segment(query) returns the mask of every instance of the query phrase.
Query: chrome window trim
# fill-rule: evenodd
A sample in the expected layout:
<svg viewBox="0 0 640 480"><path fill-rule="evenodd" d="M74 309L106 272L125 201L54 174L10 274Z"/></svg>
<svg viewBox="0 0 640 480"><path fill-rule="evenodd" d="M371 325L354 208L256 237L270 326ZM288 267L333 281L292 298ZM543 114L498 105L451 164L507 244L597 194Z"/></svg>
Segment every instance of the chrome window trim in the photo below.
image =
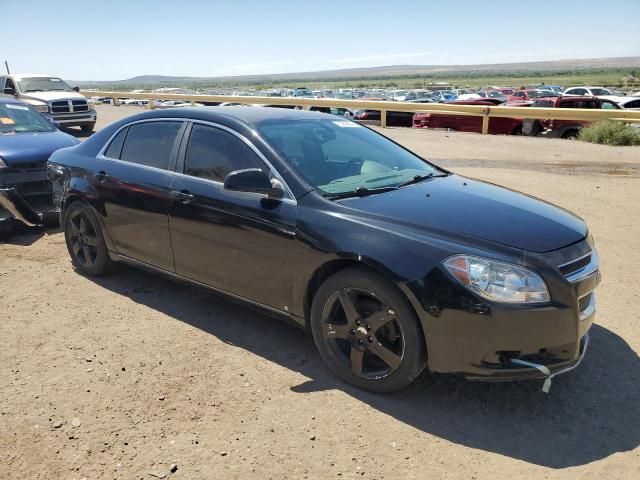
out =
<svg viewBox="0 0 640 480"><path fill-rule="evenodd" d="M173 171L107 157L104 154L113 140L121 130L130 126L142 123L163 121L184 122L198 123L220 129L232 134L248 146L268 168L273 175L279 180L284 187L284 191L287 197L278 200L287 203L297 205L297 201L288 185L276 169L249 139L232 129L224 125L204 120L188 118L160 117L161 118L143 119L134 121L123 125L114 132L105 143L98 153L96 158L104 160L123 163L129 165L134 165L154 171L158 171L193 179L223 188L223 182L187 175L181 172ZM249 192L237 192L235 193L267 198L266 195Z"/></svg>

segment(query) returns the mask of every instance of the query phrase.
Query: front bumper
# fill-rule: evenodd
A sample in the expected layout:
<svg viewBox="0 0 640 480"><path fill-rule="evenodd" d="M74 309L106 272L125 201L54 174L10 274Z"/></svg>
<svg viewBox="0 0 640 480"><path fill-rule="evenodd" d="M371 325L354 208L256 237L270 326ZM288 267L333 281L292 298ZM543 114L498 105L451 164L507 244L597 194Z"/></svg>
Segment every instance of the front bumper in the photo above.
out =
<svg viewBox="0 0 640 480"><path fill-rule="evenodd" d="M95 124L97 119L97 115L96 110L92 109L86 112L64 113L44 113L45 116L53 120L62 126L79 126Z"/></svg>
<svg viewBox="0 0 640 480"><path fill-rule="evenodd" d="M35 169L22 171L7 171L0 173L0 222L14 218L29 226L43 225L49 217L53 218L58 210L53 204L52 187L45 169Z"/></svg>
<svg viewBox="0 0 640 480"><path fill-rule="evenodd" d="M460 374L473 380L496 381L547 378L577 365L584 354L587 335L595 319L595 290L600 280L598 257L587 240L580 243L552 253L551 265L560 265L591 251L593 260L581 270L568 275L558 272L544 272L553 301L539 305L509 305L486 302L474 295L454 280L442 269L436 268L424 279L406 285L419 305L418 312L426 338L429 370L436 372Z"/></svg>

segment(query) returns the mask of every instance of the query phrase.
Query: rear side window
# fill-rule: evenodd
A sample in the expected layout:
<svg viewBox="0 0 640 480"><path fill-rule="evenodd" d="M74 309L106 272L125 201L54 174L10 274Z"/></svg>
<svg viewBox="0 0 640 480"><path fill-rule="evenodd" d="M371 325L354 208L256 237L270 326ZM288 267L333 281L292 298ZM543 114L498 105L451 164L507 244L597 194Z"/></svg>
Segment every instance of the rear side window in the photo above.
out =
<svg viewBox="0 0 640 480"><path fill-rule="evenodd" d="M177 137L183 122L161 121L159 122L149 122L131 125L123 145L120 160L161 169L168 169L172 151Z"/></svg>
<svg viewBox="0 0 640 480"><path fill-rule="evenodd" d="M532 105L532 107L536 107L543 108L553 107L553 101L549 100L536 100Z"/></svg>
<svg viewBox="0 0 640 480"><path fill-rule="evenodd" d="M194 124L186 151L184 173L188 175L215 181L223 182L227 174L236 170L251 168L259 168L267 173L266 168L251 148L233 134L217 128L199 124Z"/></svg>
<svg viewBox="0 0 640 480"><path fill-rule="evenodd" d="M122 148L126 134L129 128L124 128L116 135L106 150L104 156L115 159L120 159Z"/></svg>

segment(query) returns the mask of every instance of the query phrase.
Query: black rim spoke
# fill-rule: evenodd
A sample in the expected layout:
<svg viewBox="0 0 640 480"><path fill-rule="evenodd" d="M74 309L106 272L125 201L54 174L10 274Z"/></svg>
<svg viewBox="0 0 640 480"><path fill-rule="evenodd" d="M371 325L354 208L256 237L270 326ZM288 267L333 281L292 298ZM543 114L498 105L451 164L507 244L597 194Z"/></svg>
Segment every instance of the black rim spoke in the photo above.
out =
<svg viewBox="0 0 640 480"><path fill-rule="evenodd" d="M87 235L86 238L86 244L92 247L97 248L98 244L98 241L96 236L92 235Z"/></svg>
<svg viewBox="0 0 640 480"><path fill-rule="evenodd" d="M338 297L348 322L348 323L353 324L359 319L359 316L353 296L350 290L346 288L339 291Z"/></svg>
<svg viewBox="0 0 640 480"><path fill-rule="evenodd" d="M78 227L75 223L75 219L71 219L71 220L69 223L72 237L78 237L80 233L80 231Z"/></svg>
<svg viewBox="0 0 640 480"><path fill-rule="evenodd" d="M369 351L375 355L379 358L386 364L393 369L398 368L401 362L401 357L396 354L388 348L383 345L378 341L374 340L369 346Z"/></svg>
<svg viewBox="0 0 640 480"><path fill-rule="evenodd" d="M92 252L90 247L88 246L83 246L82 250L85 258L85 262L89 265L93 263L93 252Z"/></svg>
<svg viewBox="0 0 640 480"><path fill-rule="evenodd" d="M86 221L84 217L84 215L80 215L79 226L80 233L85 234L87 233L87 228Z"/></svg>
<svg viewBox="0 0 640 480"><path fill-rule="evenodd" d="M77 257L82 247L78 241L76 241L72 243L72 249L75 256Z"/></svg>
<svg viewBox="0 0 640 480"><path fill-rule="evenodd" d="M365 323L370 326L372 331L376 332L382 327L391 321L395 319L395 311L384 306L380 311L374 313L365 319L364 320Z"/></svg>
<svg viewBox="0 0 640 480"><path fill-rule="evenodd" d="M324 332L325 338L332 338L347 339L349 336L351 330L350 326L345 324L341 325L334 324L328 323L323 323L324 328Z"/></svg>
<svg viewBox="0 0 640 480"><path fill-rule="evenodd" d="M361 376L363 373L363 367L364 351L353 347L351 347L350 356L350 368L352 372L356 374Z"/></svg>

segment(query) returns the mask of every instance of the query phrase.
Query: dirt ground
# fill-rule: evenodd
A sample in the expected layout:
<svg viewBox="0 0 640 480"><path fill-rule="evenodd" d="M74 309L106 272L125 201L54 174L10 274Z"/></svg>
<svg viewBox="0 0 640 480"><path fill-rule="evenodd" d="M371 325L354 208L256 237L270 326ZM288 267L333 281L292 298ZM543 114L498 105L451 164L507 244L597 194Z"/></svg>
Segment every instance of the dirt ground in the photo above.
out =
<svg viewBox="0 0 640 480"><path fill-rule="evenodd" d="M97 280L73 272L59 231L16 236L0 246L0 469L0 479L327 479L334 478L401 479L604 478L608 480L640 478L640 322L637 316L640 292L635 284L640 258L640 148L607 148L573 142L389 129L386 133L460 174L481 178L543 198L576 212L589 222L601 257L603 282L598 291L598 314L586 360L577 370L555 379L550 394L541 393L539 382L492 384L473 383L451 376L424 376L404 392L383 396L361 392L335 379L322 364L308 334L264 314L230 302L200 288L183 285L127 267Z"/></svg>

